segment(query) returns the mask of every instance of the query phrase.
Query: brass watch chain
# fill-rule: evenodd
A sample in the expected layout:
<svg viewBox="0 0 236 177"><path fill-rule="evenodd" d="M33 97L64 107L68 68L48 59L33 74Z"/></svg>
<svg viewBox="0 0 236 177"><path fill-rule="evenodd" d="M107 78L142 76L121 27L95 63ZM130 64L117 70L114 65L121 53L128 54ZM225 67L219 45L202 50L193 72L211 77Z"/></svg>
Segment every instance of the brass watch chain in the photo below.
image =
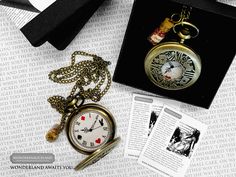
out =
<svg viewBox="0 0 236 177"><path fill-rule="evenodd" d="M190 14L192 9L192 7L189 7L184 5L182 8L180 16L181 22L188 20L190 18Z"/></svg>

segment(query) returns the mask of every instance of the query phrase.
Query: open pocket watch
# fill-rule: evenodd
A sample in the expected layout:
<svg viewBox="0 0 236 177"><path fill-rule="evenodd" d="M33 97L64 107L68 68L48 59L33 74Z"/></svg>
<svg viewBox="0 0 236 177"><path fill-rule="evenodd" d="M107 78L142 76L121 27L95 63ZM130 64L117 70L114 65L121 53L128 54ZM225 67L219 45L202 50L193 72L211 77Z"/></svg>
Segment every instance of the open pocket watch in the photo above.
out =
<svg viewBox="0 0 236 177"><path fill-rule="evenodd" d="M81 170L90 165L96 162L109 153L119 142L120 138L115 138L116 128L115 120L112 114L104 107L98 104L92 103L83 104L86 99L91 100L94 102L98 102L105 94L111 86L111 77L106 65L110 64L101 58L95 55L93 55L83 52L77 51L72 54L72 62L70 66L58 69L51 72L50 71L49 78L55 82L64 84L69 83L76 82L70 94L67 98L60 96L54 96L49 98L48 100L52 107L62 114L60 124L56 124L46 133L46 139L50 142L56 141L60 133L66 126L66 133L69 142L76 151L88 155L88 157L81 161L75 168L75 170ZM75 59L76 55L80 55L93 57L93 61L89 60L83 61L76 64ZM94 88L87 88L90 86L94 86Z"/></svg>
<svg viewBox="0 0 236 177"><path fill-rule="evenodd" d="M147 54L145 59L144 66L146 74L152 83L159 87L163 89L170 90L177 90L184 89L192 85L196 82L200 75L202 66L200 57L193 49L183 43L185 40L197 37L199 33L199 29L193 24L184 20L187 18L183 18L179 23L174 24L172 28L174 33L181 37L180 42L166 42L160 43L152 48Z"/></svg>
<svg viewBox="0 0 236 177"><path fill-rule="evenodd" d="M80 107L73 112L69 117L67 122L66 129L67 137L70 143L78 152L89 155L89 156L78 164L75 168L77 170L83 169L83 168L94 163L107 154L116 146L120 139L120 138L114 139L116 128L115 122L113 117L111 113L105 108L100 105L89 103L91 104L86 104Z"/></svg>

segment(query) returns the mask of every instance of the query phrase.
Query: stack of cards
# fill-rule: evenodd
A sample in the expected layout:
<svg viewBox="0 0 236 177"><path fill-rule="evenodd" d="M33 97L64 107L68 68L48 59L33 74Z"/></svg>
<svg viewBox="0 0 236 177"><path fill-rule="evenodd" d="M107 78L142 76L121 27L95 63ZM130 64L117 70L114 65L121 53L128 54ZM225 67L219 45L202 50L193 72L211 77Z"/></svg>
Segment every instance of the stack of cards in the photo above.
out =
<svg viewBox="0 0 236 177"><path fill-rule="evenodd" d="M130 116L130 120L127 139L125 149L125 157L130 158L137 159L139 163L156 172L166 176L180 177L184 175L189 165L190 161L196 150L198 145L207 129L206 125L179 111L180 105L178 102L161 98L158 98L136 94L133 94L132 106Z"/></svg>

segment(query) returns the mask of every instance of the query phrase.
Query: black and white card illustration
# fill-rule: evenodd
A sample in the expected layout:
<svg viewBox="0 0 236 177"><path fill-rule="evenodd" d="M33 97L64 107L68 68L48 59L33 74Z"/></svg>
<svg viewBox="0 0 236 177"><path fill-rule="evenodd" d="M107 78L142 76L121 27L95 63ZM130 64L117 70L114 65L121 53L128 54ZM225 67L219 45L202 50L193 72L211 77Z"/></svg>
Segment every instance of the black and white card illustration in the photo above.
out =
<svg viewBox="0 0 236 177"><path fill-rule="evenodd" d="M194 150L195 145L197 144L201 133L200 132L199 130L186 124L182 123L180 123L178 127L175 130L169 142L167 149L168 150L177 154L181 156L184 156L190 158Z"/></svg>
<svg viewBox="0 0 236 177"><path fill-rule="evenodd" d="M158 118L160 111L161 110L152 110L150 117L149 123L149 127L148 136L149 136Z"/></svg>
<svg viewBox="0 0 236 177"><path fill-rule="evenodd" d="M182 177L184 176L192 158L194 155L201 140L207 129L207 125L171 107L165 105L161 111L150 135L147 140L145 145L139 157L138 162L143 165L152 170L165 176Z"/></svg>
<svg viewBox="0 0 236 177"><path fill-rule="evenodd" d="M139 94L134 93L132 99L132 104L131 108L129 125L128 130L128 135L126 141L125 151L124 156L128 158L138 159L139 156L155 124L164 105L165 104L166 104L173 107L178 110L180 107L180 102L179 102L161 97L156 97Z"/></svg>

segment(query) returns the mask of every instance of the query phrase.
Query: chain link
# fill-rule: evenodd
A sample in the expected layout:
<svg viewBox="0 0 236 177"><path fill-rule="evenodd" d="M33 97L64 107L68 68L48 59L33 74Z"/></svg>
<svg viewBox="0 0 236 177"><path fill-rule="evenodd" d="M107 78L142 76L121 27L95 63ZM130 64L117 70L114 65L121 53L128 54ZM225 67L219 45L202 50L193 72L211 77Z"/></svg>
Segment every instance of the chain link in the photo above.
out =
<svg viewBox="0 0 236 177"><path fill-rule="evenodd" d="M192 7L190 7L183 5L182 10L180 15L182 20L181 19L182 22L188 20L190 18Z"/></svg>

